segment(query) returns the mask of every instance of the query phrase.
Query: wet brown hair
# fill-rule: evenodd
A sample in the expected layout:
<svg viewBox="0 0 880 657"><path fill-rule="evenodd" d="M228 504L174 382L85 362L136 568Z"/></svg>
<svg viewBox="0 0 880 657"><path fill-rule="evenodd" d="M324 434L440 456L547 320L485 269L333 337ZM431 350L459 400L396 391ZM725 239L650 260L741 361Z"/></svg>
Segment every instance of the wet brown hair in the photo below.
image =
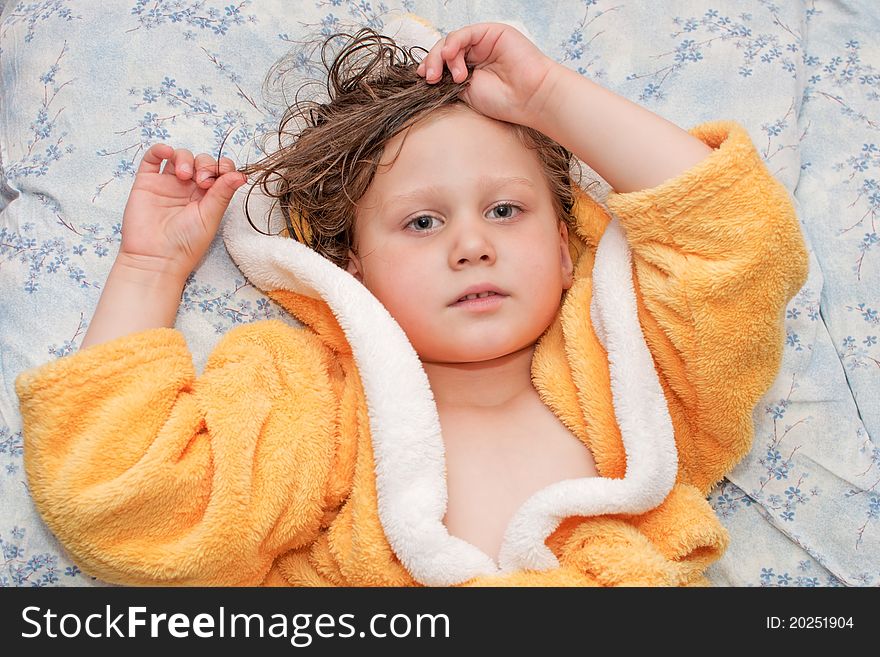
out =
<svg viewBox="0 0 880 657"><path fill-rule="evenodd" d="M354 33L338 32L325 38L319 48L326 75L326 102L296 99L283 113L277 133L279 148L263 159L238 168L273 201L271 212L279 204L287 227L281 233L298 240L342 268L347 268L349 249L356 254L354 235L357 203L372 183L387 140L435 110L466 102L460 97L472 78L456 84L446 67L440 81L429 85L415 70L428 51L418 45L407 48L368 27ZM572 167L580 164L567 149L531 127L508 123L525 146L537 152L550 189L558 219L574 229L571 212L574 201ZM335 57L327 57L340 38L344 43ZM249 223L260 232L251 220L246 203L245 210ZM286 63L283 58L273 69Z"/></svg>

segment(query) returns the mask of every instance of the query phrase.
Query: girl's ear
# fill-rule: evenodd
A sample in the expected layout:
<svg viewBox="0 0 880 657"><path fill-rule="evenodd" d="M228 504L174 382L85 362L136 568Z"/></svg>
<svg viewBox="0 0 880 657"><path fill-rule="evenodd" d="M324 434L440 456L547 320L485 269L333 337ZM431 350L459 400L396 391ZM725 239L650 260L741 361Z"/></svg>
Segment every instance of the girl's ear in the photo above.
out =
<svg viewBox="0 0 880 657"><path fill-rule="evenodd" d="M348 263L346 269L347 271L360 281L363 282L362 266L359 257L349 248L348 255Z"/></svg>
<svg viewBox="0 0 880 657"><path fill-rule="evenodd" d="M573 284L573 264L569 248L568 229L565 221L559 221L560 235L560 247L561 263L563 279L563 289L569 289Z"/></svg>

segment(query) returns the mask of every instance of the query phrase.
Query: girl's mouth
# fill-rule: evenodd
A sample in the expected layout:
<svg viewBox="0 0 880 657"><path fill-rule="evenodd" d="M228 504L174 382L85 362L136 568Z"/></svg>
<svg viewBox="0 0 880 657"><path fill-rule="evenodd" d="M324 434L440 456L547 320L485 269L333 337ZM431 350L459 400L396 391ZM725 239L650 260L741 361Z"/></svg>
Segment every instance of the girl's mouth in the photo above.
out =
<svg viewBox="0 0 880 657"><path fill-rule="evenodd" d="M458 300L459 302L467 300L470 300L478 298L484 298L493 295L498 294L493 291L488 291L483 293L475 294L470 294L463 297Z"/></svg>
<svg viewBox="0 0 880 657"><path fill-rule="evenodd" d="M506 295L490 292L492 293L484 293L480 295L468 295L451 306L475 311L486 311L495 309L501 305Z"/></svg>

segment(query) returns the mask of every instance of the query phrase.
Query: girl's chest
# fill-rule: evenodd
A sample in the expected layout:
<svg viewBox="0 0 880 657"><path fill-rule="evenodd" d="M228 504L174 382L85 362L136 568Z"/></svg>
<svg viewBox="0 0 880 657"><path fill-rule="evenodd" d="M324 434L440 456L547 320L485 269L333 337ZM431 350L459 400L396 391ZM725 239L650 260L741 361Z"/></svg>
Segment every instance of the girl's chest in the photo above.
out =
<svg viewBox="0 0 880 657"><path fill-rule="evenodd" d="M531 495L552 484L567 479L598 476L592 454L538 398L512 414L440 413L441 425L446 450L448 505L444 522L450 534L472 543L497 560L505 531L512 516Z"/></svg>

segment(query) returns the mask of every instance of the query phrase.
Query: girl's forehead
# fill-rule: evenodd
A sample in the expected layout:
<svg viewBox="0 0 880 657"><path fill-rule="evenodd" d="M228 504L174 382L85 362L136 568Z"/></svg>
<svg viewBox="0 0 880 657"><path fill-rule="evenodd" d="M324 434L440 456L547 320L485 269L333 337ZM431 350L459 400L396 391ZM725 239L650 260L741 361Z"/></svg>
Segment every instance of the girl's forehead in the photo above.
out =
<svg viewBox="0 0 880 657"><path fill-rule="evenodd" d="M483 141L499 141L522 145L515 133L514 125L480 114L464 105L457 104L442 107L432 111L394 135L386 142L385 150L396 151L398 147L409 148L430 144L433 138L441 140L444 147L454 144L470 144L476 139Z"/></svg>
<svg viewBox="0 0 880 657"><path fill-rule="evenodd" d="M535 150L527 147L512 126L486 117L462 121L448 117L430 124L415 125L392 138L385 145L375 173L376 177L388 179L389 183L421 178L429 179L442 173L472 176L476 173L493 173L503 169L514 169L523 174L527 172L533 176L542 169L540 157Z"/></svg>

